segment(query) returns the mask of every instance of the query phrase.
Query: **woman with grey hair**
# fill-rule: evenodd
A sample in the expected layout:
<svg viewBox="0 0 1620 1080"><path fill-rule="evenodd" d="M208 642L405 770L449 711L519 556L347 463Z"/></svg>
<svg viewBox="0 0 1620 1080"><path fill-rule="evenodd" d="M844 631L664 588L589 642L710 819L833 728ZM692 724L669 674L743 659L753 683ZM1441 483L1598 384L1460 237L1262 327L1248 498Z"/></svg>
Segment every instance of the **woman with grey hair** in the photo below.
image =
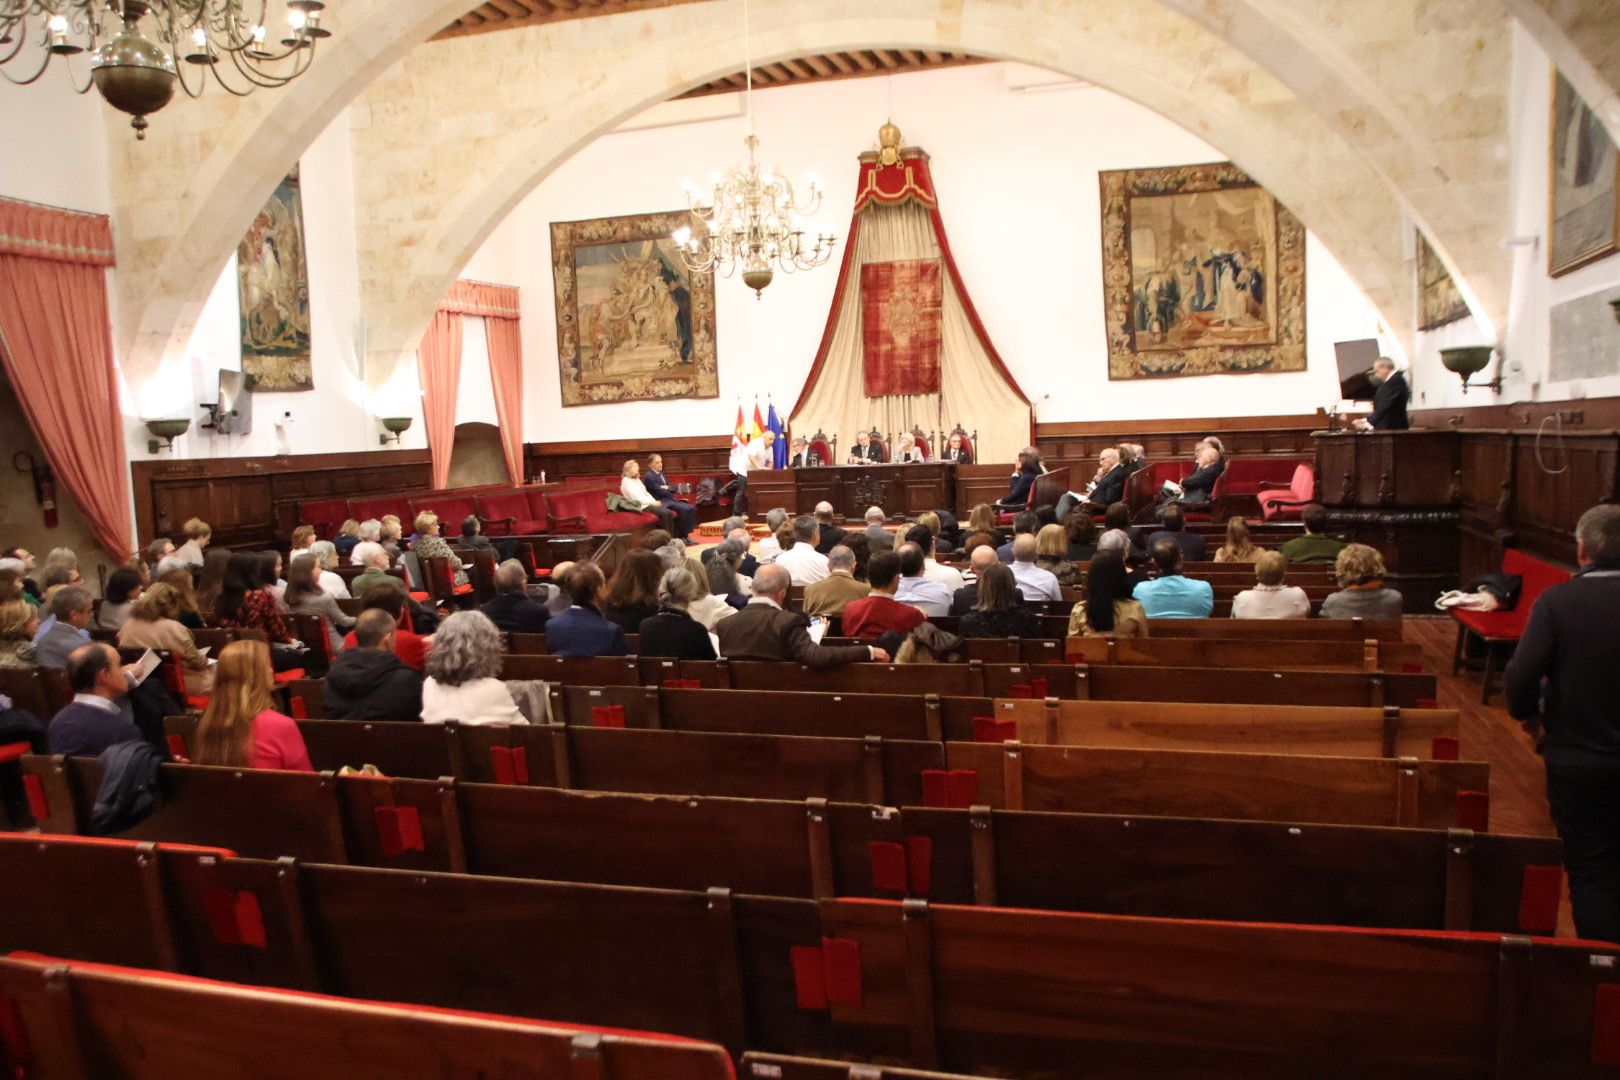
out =
<svg viewBox="0 0 1620 1080"><path fill-rule="evenodd" d="M639 623L640 642L639 655L696 660L713 660L717 658L708 630L689 610L694 603L708 595L695 574L686 566L676 566L663 574L658 591L659 611Z"/></svg>
<svg viewBox="0 0 1620 1080"><path fill-rule="evenodd" d="M339 562L335 546L331 541L319 540L311 544L306 553L315 559L318 565L317 580L321 591L334 599L349 599L351 594L342 577L335 572Z"/></svg>
<svg viewBox="0 0 1620 1080"><path fill-rule="evenodd" d="M486 616L477 611L460 611L449 616L439 625L426 660L421 719L425 723L443 723L451 720L470 725L527 723L500 677L503 644L500 632Z"/></svg>

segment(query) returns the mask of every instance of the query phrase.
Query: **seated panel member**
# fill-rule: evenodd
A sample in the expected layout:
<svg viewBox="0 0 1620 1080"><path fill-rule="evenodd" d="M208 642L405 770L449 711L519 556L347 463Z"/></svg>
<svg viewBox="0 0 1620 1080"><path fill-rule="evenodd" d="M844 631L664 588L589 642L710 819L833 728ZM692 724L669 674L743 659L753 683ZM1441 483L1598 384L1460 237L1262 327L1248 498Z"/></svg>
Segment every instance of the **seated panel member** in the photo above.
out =
<svg viewBox="0 0 1620 1080"><path fill-rule="evenodd" d="M1035 481L1043 473L1041 453L1036 447L1029 446L1021 450L1018 456L1018 468L1012 478L1008 494L996 504L997 510L1012 511L1027 509L1031 490Z"/></svg>
<svg viewBox="0 0 1620 1080"><path fill-rule="evenodd" d="M945 450L941 456L944 461L964 465L973 463L972 451L961 432L953 432L949 437Z"/></svg>
<svg viewBox="0 0 1620 1080"><path fill-rule="evenodd" d="M625 461L622 469L620 494L636 505L638 509L653 514L658 520L660 527L673 533L675 526L674 515L672 511L660 503L641 480L639 463L633 459Z"/></svg>
<svg viewBox="0 0 1620 1080"><path fill-rule="evenodd" d="M678 498L675 488L667 479L661 454L654 453L648 457L647 467L642 476L643 483L649 494L674 515L674 528L670 530L673 535L689 543L692 530L697 527L697 510L694 505Z"/></svg>
<svg viewBox="0 0 1620 1080"><path fill-rule="evenodd" d="M872 441L869 432L862 430L857 435L856 442L850 449L848 456L848 464L882 463L882 451L880 445Z"/></svg>
<svg viewBox="0 0 1620 1080"><path fill-rule="evenodd" d="M791 444L791 455L788 467L796 469L810 467L818 467L824 465L820 453L811 449L806 439L802 437L795 437Z"/></svg>
<svg viewBox="0 0 1620 1080"><path fill-rule="evenodd" d="M917 446L915 438L910 432L900 434L894 461L901 464L921 463L926 459L921 449Z"/></svg>

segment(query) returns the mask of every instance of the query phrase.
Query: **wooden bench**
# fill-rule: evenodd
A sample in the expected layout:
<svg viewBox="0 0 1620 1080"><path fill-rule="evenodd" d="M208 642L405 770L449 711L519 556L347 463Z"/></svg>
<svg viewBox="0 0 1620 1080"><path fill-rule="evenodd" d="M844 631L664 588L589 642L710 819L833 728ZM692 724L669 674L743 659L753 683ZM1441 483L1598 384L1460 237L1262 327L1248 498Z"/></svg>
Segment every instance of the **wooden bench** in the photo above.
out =
<svg viewBox="0 0 1620 1080"><path fill-rule="evenodd" d="M948 1073L891 1066L877 1066L834 1060L782 1054L751 1052L744 1055L740 1064L740 1075L751 1080L992 1080L982 1074L976 1076L960 1073Z"/></svg>
<svg viewBox="0 0 1620 1080"><path fill-rule="evenodd" d="M732 1051L904 1061L915 1067L998 1074L1181 1075L1248 1080L1256 1076L1597 1077L1620 1065L1615 945L1497 935L1159 919L876 900L805 900L691 891L637 889L250 859L100 845L41 855L58 842L0 843L6 881L24 877L63 910L64 919L0 922L0 946L52 954L144 951L172 956L181 974L437 1008L495 1011L567 1023L636 1028L713 1041Z"/></svg>
<svg viewBox="0 0 1620 1080"><path fill-rule="evenodd" d="M1515 607L1505 611L1479 612L1452 608L1449 613L1458 626L1452 669L1454 675L1460 671L1466 645L1469 637L1477 637L1483 642L1485 653L1481 702L1489 702L1500 654L1516 644L1523 632L1535 602L1544 591L1571 579L1571 572L1519 549L1509 548L1503 554L1502 573L1518 575L1521 579L1521 592Z"/></svg>
<svg viewBox="0 0 1620 1080"><path fill-rule="evenodd" d="M1180 638L1087 636L1067 638L1064 660L1097 665L1198 666L1233 668L1269 668L1287 670L1344 670L1409 672L1422 670L1422 645L1404 642L1329 640L1250 640L1231 638Z"/></svg>
<svg viewBox="0 0 1620 1080"><path fill-rule="evenodd" d="M725 1050L718 1045L654 1034L547 1023L513 1016L469 1013L273 990L158 971L24 954L0 959L0 996L15 1011L11 1037L28 1045L28 1076L214 1077L246 1074L292 1076L421 1076L428 1061L453 1063L457 1074L542 1077L587 1074L605 1080L725 1080L733 1075Z"/></svg>

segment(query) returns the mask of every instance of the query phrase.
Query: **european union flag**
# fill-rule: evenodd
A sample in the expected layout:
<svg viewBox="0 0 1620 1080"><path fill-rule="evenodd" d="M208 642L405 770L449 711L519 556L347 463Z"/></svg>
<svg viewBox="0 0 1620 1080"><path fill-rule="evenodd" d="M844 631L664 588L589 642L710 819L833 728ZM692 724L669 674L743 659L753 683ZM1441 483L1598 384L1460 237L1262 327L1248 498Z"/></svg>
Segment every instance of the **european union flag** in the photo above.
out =
<svg viewBox="0 0 1620 1080"><path fill-rule="evenodd" d="M774 408L774 404L769 404L766 428L775 434L776 438L773 448L773 467L777 469L785 468L789 459L789 449L785 436L784 426Z"/></svg>

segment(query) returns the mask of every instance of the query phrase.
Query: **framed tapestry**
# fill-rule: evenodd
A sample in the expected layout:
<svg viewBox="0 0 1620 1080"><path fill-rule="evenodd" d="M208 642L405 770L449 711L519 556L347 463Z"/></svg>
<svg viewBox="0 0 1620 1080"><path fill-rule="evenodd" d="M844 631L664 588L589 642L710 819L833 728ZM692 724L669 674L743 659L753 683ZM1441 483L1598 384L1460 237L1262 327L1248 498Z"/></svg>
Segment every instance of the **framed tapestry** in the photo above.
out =
<svg viewBox="0 0 1620 1080"><path fill-rule="evenodd" d="M1620 246L1620 204L1616 192L1616 175L1620 157L1602 122L1561 74L1554 71L1551 97L1548 252L1548 274L1556 277L1614 253Z"/></svg>
<svg viewBox="0 0 1620 1080"><path fill-rule="evenodd" d="M1419 330L1428 331L1470 315L1468 307L1444 265L1420 231L1416 233L1416 265L1419 312Z"/></svg>
<svg viewBox="0 0 1620 1080"><path fill-rule="evenodd" d="M1299 221L1248 175L1229 162L1198 165L1100 172L1104 293L1110 380L1305 370L1305 231Z"/></svg>
<svg viewBox="0 0 1620 1080"><path fill-rule="evenodd" d="M680 398L718 397L714 275L692 273L685 265L670 234L679 227L692 224L689 212L676 211L551 224L551 234L562 405L569 406Z"/></svg>
<svg viewBox="0 0 1620 1080"><path fill-rule="evenodd" d="M313 390L310 338L309 286L298 170L294 169L277 187L238 246L238 268L242 367L248 389L261 392Z"/></svg>

